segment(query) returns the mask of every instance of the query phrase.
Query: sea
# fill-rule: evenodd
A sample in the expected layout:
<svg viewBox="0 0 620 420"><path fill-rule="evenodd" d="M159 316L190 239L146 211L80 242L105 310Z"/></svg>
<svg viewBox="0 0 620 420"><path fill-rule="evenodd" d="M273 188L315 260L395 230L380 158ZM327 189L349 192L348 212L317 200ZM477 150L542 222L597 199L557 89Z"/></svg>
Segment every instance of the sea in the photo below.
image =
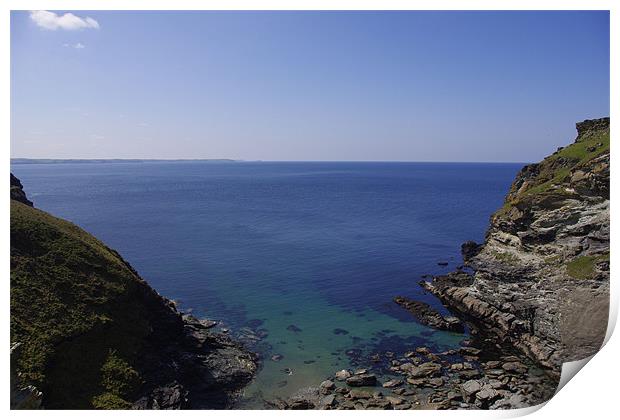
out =
<svg viewBox="0 0 620 420"><path fill-rule="evenodd" d="M499 208L521 163L288 162L182 161L147 162L12 164L11 169L36 207L79 225L118 251L159 293L175 301L180 311L220 321L215 329L235 336L261 355L261 368L255 380L245 391L238 408L259 408L264 400L289 397L303 388L315 386L338 370L389 364L390 352L398 354L422 345L438 352L456 348L469 334L437 331L419 324L408 312L392 302L397 294L428 303L446 315L448 310L418 285L423 276L444 274L461 266L460 246L465 240L483 241L490 215Z"/></svg>

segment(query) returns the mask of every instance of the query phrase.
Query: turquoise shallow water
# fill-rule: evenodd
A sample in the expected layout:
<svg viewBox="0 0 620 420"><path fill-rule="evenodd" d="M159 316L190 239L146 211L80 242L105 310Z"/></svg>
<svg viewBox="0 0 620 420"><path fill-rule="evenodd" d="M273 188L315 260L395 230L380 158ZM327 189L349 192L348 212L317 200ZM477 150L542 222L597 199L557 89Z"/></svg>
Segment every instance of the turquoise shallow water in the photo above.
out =
<svg viewBox="0 0 620 420"><path fill-rule="evenodd" d="M467 239L482 241L490 214L499 207L520 164L342 163L156 162L102 164L23 164L11 166L37 207L77 223L117 250L162 294L176 300L181 310L223 321L219 328L227 328L262 354L264 364L254 383L246 391L241 407L259 406L262 398L285 397L301 388L316 385L339 369L369 365L368 357L377 353L383 359L386 351L400 352L422 344L440 350L457 346L464 336L460 334L434 331L418 324L391 300L399 294L423 300L445 311L434 298L425 294L417 284L422 274L439 274L460 264L459 247ZM448 267L437 266L438 261L448 261ZM281 361L270 360L273 355L281 355Z"/></svg>

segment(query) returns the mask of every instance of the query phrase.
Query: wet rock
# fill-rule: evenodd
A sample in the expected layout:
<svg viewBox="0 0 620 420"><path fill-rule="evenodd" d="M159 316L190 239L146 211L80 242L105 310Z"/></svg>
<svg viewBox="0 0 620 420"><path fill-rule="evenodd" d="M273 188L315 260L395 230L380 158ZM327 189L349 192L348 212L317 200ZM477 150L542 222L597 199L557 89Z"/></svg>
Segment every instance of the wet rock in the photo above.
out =
<svg viewBox="0 0 620 420"><path fill-rule="evenodd" d="M271 356L271 360L274 361L279 361L283 359L284 357L283 355L279 354L273 354L275 355Z"/></svg>
<svg viewBox="0 0 620 420"><path fill-rule="evenodd" d="M370 392L356 389L352 389L349 393L349 397L352 399L356 400L361 399L368 399L372 398L372 394Z"/></svg>
<svg viewBox="0 0 620 420"><path fill-rule="evenodd" d="M472 347L468 347L464 346L466 347L461 347L459 350L461 354L470 355L478 356L481 352L481 350L477 348Z"/></svg>
<svg viewBox="0 0 620 420"><path fill-rule="evenodd" d="M418 378L435 376L441 373L441 365L433 362L428 362L422 364L418 366L414 366L409 372L410 377L414 378Z"/></svg>
<svg viewBox="0 0 620 420"><path fill-rule="evenodd" d="M350 386L356 387L367 386L372 386L376 385L376 376L373 374L363 374L361 375L353 375L346 379L346 383Z"/></svg>
<svg viewBox="0 0 620 420"><path fill-rule="evenodd" d="M336 380L340 381L344 381L351 377L352 375L353 374L349 371L344 369L343 370L336 372L335 375Z"/></svg>
<svg viewBox="0 0 620 420"><path fill-rule="evenodd" d="M403 398L391 396L387 396L386 399L391 405L395 406L403 404L407 401L403 399Z"/></svg>
<svg viewBox="0 0 620 420"><path fill-rule="evenodd" d="M403 381L398 379L393 379L385 382L381 385L385 388L392 388L397 387L403 384Z"/></svg>
<svg viewBox="0 0 620 420"><path fill-rule="evenodd" d="M315 404L310 401L305 399L296 399L292 401L288 404L288 408L294 410L306 410L315 408Z"/></svg>
<svg viewBox="0 0 620 420"><path fill-rule="evenodd" d="M330 380L325 380L320 384L320 388L323 389L330 390L334 390L335 388L335 383Z"/></svg>
<svg viewBox="0 0 620 420"><path fill-rule="evenodd" d="M336 398L334 394L330 394L320 399L320 408L330 408L336 405Z"/></svg>
<svg viewBox="0 0 620 420"><path fill-rule="evenodd" d="M426 303L413 300L400 296L394 297L394 302L406 309L422 324L434 328L441 330L457 332L464 332L464 325L455 317L445 317Z"/></svg>

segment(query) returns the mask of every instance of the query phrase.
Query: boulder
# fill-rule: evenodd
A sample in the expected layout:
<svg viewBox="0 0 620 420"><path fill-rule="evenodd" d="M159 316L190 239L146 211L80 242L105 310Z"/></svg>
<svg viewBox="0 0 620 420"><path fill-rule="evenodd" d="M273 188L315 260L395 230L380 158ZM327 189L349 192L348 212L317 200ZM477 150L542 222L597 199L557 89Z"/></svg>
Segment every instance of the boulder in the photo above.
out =
<svg viewBox="0 0 620 420"><path fill-rule="evenodd" d="M376 376L373 374L363 374L359 375L355 375L351 376L346 379L346 383L350 386L354 387L367 386L372 386L376 385Z"/></svg>

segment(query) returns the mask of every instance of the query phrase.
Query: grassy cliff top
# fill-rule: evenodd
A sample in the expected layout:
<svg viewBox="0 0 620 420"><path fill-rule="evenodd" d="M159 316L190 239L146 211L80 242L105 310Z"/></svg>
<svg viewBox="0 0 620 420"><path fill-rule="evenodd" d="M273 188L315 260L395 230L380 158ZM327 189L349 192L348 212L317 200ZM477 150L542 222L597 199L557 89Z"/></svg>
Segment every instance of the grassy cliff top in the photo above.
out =
<svg viewBox="0 0 620 420"><path fill-rule="evenodd" d="M570 192L565 189L575 171L582 169L586 172L590 170L590 164L603 155L608 154L610 150L610 139L609 118L594 119L577 123L578 136L572 144L558 150L539 163L525 166L517 176L506 198L504 206L498 211L494 217L500 217L506 214L515 206L521 203L530 203L533 197L539 197L551 194L558 194L562 195Z"/></svg>
<svg viewBox="0 0 620 420"><path fill-rule="evenodd" d="M117 253L83 230L73 224L11 199L11 342L21 342L23 347L17 368L26 383L36 385L44 394L46 408L68 407L77 408L126 408L132 394L140 384L140 374L131 366L152 328L153 307L164 307L158 296Z"/></svg>

